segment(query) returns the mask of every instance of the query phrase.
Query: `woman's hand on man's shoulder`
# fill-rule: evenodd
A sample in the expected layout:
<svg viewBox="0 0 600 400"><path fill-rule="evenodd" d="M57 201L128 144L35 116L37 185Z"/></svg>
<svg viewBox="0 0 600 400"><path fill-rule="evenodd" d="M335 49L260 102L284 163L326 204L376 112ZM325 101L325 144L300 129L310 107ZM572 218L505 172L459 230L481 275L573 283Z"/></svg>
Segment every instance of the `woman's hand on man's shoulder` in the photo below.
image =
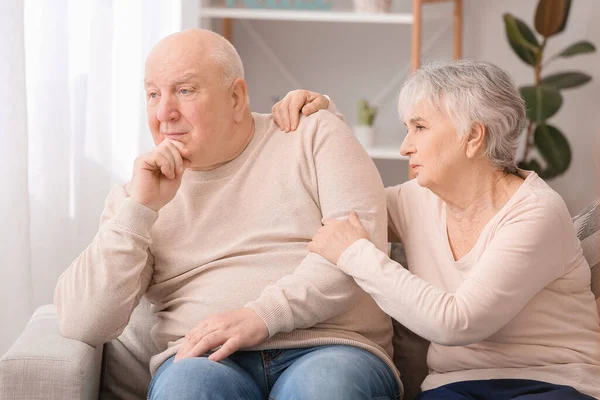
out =
<svg viewBox="0 0 600 400"><path fill-rule="evenodd" d="M299 89L291 91L281 100L272 107L272 113L274 121L282 131L288 132L296 130L298 126L301 113L307 116L312 114L322 109L327 109L329 105L329 99L325 96L319 93L306 90Z"/></svg>

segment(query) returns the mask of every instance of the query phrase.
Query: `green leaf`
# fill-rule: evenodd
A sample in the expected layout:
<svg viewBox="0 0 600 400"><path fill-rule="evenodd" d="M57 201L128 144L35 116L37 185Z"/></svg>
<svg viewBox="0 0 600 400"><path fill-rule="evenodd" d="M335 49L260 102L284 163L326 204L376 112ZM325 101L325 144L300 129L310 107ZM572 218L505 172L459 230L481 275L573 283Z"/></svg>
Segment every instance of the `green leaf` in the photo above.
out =
<svg viewBox="0 0 600 400"><path fill-rule="evenodd" d="M529 120L538 124L553 116L560 108L562 104L562 96L556 88L549 86L540 85L536 86L528 86L520 88L520 93L523 99L525 100L527 108L527 116Z"/></svg>
<svg viewBox="0 0 600 400"><path fill-rule="evenodd" d="M531 159L529 162L523 161L522 161L518 163L518 167L521 169L531 171L535 171L539 176L542 172L542 168L539 162L535 159Z"/></svg>
<svg viewBox="0 0 600 400"><path fill-rule="evenodd" d="M523 160L517 163L517 166L518 168L527 170L528 168L528 162L527 162Z"/></svg>
<svg viewBox="0 0 600 400"><path fill-rule="evenodd" d="M578 54L591 53L595 52L596 48L592 42L586 41L581 41L571 45L557 55L560 57L570 57Z"/></svg>
<svg viewBox="0 0 600 400"><path fill-rule="evenodd" d="M539 0L535 15L535 28L538 33L547 38L556 34L565 26L568 11L567 0Z"/></svg>
<svg viewBox="0 0 600 400"><path fill-rule="evenodd" d="M539 173L538 174L541 178L547 180L552 179L561 174L549 165L548 167Z"/></svg>
<svg viewBox="0 0 600 400"><path fill-rule="evenodd" d="M535 171L538 175L542 172L542 168L540 164L537 159L533 158L535 159L531 159L529 164L530 166L530 170L531 170Z"/></svg>
<svg viewBox="0 0 600 400"><path fill-rule="evenodd" d="M593 78L591 76L581 72L569 71L570 72L557 73L546 77L542 79L541 83L542 85L555 87L557 89L567 89L577 87L583 85L591 80Z"/></svg>
<svg viewBox="0 0 600 400"><path fill-rule="evenodd" d="M526 63L532 66L536 64L536 56L540 50L540 46L534 34L528 26L524 22L510 14L506 13L503 17L504 19L506 32L509 43L517 55Z"/></svg>
<svg viewBox="0 0 600 400"><path fill-rule="evenodd" d="M571 151L569 143L562 133L554 126L547 124L537 125L534 135L534 142L540 154L544 159L548 165L547 169L548 174L556 173L554 176L564 173L569 167L571 160Z"/></svg>

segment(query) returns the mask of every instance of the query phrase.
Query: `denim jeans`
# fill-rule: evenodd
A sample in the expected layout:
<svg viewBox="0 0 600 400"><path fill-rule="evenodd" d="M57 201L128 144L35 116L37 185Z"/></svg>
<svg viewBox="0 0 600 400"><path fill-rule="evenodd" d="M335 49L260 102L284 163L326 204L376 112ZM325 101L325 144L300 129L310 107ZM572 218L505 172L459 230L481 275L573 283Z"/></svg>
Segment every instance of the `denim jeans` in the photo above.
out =
<svg viewBox="0 0 600 400"><path fill-rule="evenodd" d="M572 387L531 380L513 379L494 379L492 380L481 380L456 382L423 392L417 398L417 400L465 400L474 399L499 400L593 400L593 398L579 392Z"/></svg>
<svg viewBox="0 0 600 400"><path fill-rule="evenodd" d="M176 399L180 400L193 399L224 399L228 400L241 399L255 400L271 399L284 400L299 399L316 400L323 399L332 400L377 399L400 399L399 388L393 372L381 359L369 352L355 347L334 345L295 349L256 351L239 351L219 363L208 360L207 356L183 359L173 364L174 355L166 361L158 368L149 385L149 399Z"/></svg>

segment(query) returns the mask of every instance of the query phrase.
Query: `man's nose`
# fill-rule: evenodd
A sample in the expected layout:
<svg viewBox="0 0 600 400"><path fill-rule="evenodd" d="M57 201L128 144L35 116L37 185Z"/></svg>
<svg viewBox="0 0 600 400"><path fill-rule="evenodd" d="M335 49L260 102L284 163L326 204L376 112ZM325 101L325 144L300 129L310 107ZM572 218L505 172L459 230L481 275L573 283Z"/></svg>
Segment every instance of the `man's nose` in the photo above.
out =
<svg viewBox="0 0 600 400"><path fill-rule="evenodd" d="M164 96L162 99L157 111L157 119L162 122L166 122L171 121L178 119L179 115L179 110L178 112L176 101L170 96Z"/></svg>

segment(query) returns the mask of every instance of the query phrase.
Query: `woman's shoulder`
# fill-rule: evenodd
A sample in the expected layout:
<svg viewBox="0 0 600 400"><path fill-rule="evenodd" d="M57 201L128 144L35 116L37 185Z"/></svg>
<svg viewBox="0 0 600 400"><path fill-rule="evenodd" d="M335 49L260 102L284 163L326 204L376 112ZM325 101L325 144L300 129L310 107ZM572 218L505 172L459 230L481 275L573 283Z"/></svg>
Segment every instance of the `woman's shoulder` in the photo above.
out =
<svg viewBox="0 0 600 400"><path fill-rule="evenodd" d="M565 239L576 237L573 224L570 215L563 198L536 174L532 171L526 178L522 185L509 201L496 216L493 231L512 226L532 231L537 235L550 236ZM548 234L552 231L552 235Z"/></svg>
<svg viewBox="0 0 600 400"><path fill-rule="evenodd" d="M541 178L534 172L529 172L524 181L522 190L516 193L517 197L515 203L515 212L522 208L522 212L528 212L536 215L541 218L552 215L559 217L561 223L565 224L572 225L570 214L564 200L560 194L553 189Z"/></svg>

